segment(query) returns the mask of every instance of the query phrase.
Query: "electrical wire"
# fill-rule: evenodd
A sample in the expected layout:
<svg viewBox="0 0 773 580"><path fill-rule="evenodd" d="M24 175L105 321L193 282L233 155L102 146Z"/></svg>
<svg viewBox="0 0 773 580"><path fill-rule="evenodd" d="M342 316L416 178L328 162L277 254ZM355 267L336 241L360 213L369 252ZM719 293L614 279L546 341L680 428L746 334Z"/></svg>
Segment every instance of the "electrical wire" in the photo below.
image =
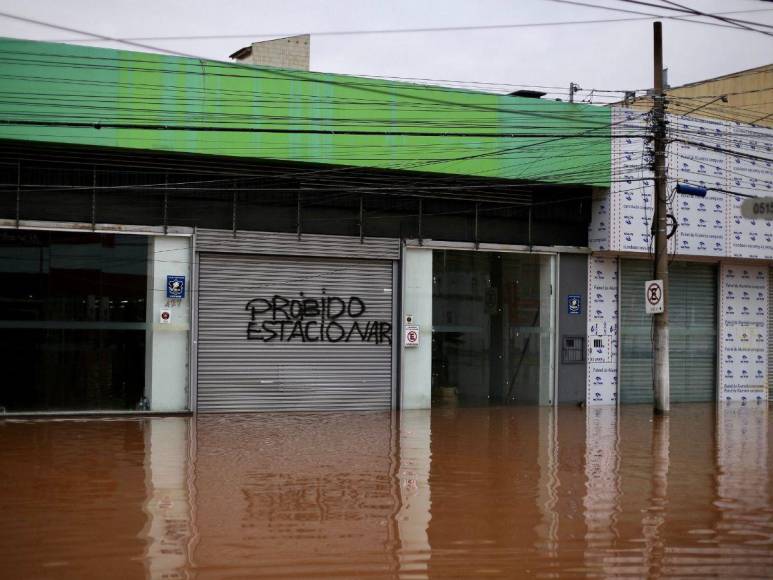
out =
<svg viewBox="0 0 773 580"><path fill-rule="evenodd" d="M708 18L714 18L717 14L701 13L684 7L680 8L671 7L634 0L619 0L617 1L634 4L641 4L667 10L679 12L682 16L670 18L676 20L739 30L745 30L767 34L767 32L754 29L748 29L733 19L727 19L721 18L724 23L699 21L685 19L685 15L690 15ZM644 15L654 18L668 18L668 16L659 15L645 12L582 2L571 0L548 0L558 3L573 5L622 13Z"/></svg>

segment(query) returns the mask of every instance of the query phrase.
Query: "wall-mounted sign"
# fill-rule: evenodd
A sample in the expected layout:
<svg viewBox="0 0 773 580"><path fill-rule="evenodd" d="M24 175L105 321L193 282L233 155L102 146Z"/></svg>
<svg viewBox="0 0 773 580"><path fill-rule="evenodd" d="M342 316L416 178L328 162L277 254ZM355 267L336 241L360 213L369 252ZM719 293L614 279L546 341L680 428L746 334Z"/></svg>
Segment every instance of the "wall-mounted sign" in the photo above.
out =
<svg viewBox="0 0 773 580"><path fill-rule="evenodd" d="M742 217L748 219L768 220L773 219L773 197L755 197L753 198L747 198L742 201L740 209Z"/></svg>
<svg viewBox="0 0 773 580"><path fill-rule="evenodd" d="M581 295L577 294L571 294L567 296L568 314L571 315L580 315L582 312L582 308Z"/></svg>
<svg viewBox="0 0 773 580"><path fill-rule="evenodd" d="M409 347L415 347L419 346L420 336L420 329L419 325L413 324L405 324L404 327L404 346Z"/></svg>
<svg viewBox="0 0 773 580"><path fill-rule="evenodd" d="M168 309L161 309L160 312L159 319L159 323L164 324L170 324L171 322L171 311Z"/></svg>
<svg viewBox="0 0 773 580"><path fill-rule="evenodd" d="M645 283L645 309L647 314L656 314L664 312L663 291L663 280L651 280L646 282Z"/></svg>
<svg viewBox="0 0 773 580"><path fill-rule="evenodd" d="M179 275L167 275L166 290L166 295L167 299L181 299L185 297L185 276Z"/></svg>

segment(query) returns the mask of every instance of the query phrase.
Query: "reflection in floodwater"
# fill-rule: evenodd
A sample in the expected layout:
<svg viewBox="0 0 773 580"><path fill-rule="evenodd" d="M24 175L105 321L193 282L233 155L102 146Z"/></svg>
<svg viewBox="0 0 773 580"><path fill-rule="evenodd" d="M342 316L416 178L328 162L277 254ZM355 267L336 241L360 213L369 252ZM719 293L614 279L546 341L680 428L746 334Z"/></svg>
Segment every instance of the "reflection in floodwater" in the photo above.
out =
<svg viewBox="0 0 773 580"><path fill-rule="evenodd" d="M191 560L191 544L194 540L193 525L195 518L193 513L196 503L189 472L192 465L189 454L190 431L191 421L180 416L150 421L145 426L146 435L145 442L147 451L145 464L147 490L145 507L147 522L142 534L146 539L146 551L144 559L149 578L187 578Z"/></svg>
<svg viewBox="0 0 773 580"><path fill-rule="evenodd" d="M4 577L136 578L319 577L570 576L769 576L773 567L773 508L769 467L771 420L766 406L676 405L669 418L655 417L647 407L597 408L449 408L423 412L231 415L118 420L0 421L0 552Z"/></svg>
<svg viewBox="0 0 773 580"><path fill-rule="evenodd" d="M585 535L586 548L584 552L585 567L591 569L600 567L603 572L613 573L615 569L610 553L617 535L616 524L620 492L619 481L618 419L617 408L612 406L588 408L586 415L585 450L585 492L583 498L583 511L586 528Z"/></svg>

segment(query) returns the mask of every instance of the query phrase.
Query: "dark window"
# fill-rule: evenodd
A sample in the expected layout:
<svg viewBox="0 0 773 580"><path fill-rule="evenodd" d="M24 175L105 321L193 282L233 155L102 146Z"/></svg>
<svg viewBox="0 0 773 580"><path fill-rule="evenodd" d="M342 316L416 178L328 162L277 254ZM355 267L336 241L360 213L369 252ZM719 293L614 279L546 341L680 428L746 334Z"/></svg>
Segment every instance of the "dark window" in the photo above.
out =
<svg viewBox="0 0 773 580"><path fill-rule="evenodd" d="M20 411L105 409L133 409L143 396L145 367L145 328L147 285L147 239L141 236L2 230L0 234L0 357L4 376L0 384L0 406L9 412Z"/></svg>

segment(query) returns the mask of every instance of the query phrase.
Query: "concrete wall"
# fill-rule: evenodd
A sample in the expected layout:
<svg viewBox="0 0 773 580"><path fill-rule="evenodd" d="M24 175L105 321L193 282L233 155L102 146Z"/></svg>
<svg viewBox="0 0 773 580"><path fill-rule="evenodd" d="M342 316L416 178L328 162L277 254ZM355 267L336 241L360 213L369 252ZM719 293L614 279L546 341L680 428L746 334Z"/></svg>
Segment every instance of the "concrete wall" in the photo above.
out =
<svg viewBox="0 0 773 580"><path fill-rule="evenodd" d="M190 283L191 279L190 256L190 237L157 236L149 239L147 319L148 327L146 341L146 394L152 411L182 411L189 407L189 340L191 313ZM184 299L179 300L166 299L166 275L184 275L187 286ZM161 324L161 312L165 309L170 311L170 323Z"/></svg>
<svg viewBox="0 0 773 580"><path fill-rule="evenodd" d="M404 347L402 326L394 335L402 347L401 384L401 409L429 409L431 405L432 339L433 252L429 249L405 247L403 255L403 303L401 325L405 323L406 314L413 318L413 323L420 325L420 338L419 345L414 347Z"/></svg>
<svg viewBox="0 0 773 580"><path fill-rule="evenodd" d="M239 61L244 63L262 66L269 66L302 70L309 70L310 64L310 36L309 34L252 43L250 54Z"/></svg>
<svg viewBox="0 0 773 580"><path fill-rule="evenodd" d="M562 359L562 350L565 337L570 336L586 337L587 325L586 310L589 306L587 291L587 272L588 256L583 254L562 254L560 258L559 273L558 319L559 345L556 355L558 367L558 403L580 403L585 401L586 391L586 371L585 354L587 345L583 345L583 361L565 363ZM569 314L568 299L569 295L580 295L580 309L579 314Z"/></svg>

